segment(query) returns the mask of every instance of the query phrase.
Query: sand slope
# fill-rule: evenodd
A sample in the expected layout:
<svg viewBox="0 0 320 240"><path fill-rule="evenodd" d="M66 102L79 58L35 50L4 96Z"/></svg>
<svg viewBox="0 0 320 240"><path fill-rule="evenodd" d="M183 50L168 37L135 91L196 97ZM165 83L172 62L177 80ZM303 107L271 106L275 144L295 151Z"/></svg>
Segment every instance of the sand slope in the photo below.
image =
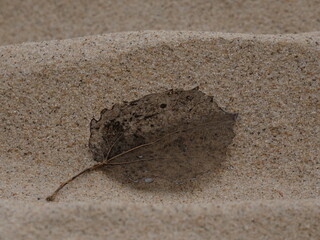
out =
<svg viewBox="0 0 320 240"><path fill-rule="evenodd" d="M261 35L189 32L153 32L149 31L112 34L67 40L6 46L0 47L1 97L1 171L0 175L2 238L21 239L39 237L80 239L85 237L100 238L107 235L113 238L129 239L139 237L180 239L201 237L207 239L213 236L232 239L238 237L258 238L284 236L293 239L308 237L315 239L319 238L319 186L319 96L320 58L318 33L299 35ZM172 88L192 89L198 85L203 92L213 97L219 106L226 111L239 114L234 128L235 136L228 150L223 166L218 174L205 174L197 179L201 187L188 191L161 191L157 189L137 190L128 179L117 181L110 177L110 171L96 171L81 177L60 192L57 198L58 203L45 203L44 198L56 188L59 183L85 167L94 163L88 150L89 122L94 117L98 120L101 110L114 104L138 99L148 94L162 92Z"/></svg>

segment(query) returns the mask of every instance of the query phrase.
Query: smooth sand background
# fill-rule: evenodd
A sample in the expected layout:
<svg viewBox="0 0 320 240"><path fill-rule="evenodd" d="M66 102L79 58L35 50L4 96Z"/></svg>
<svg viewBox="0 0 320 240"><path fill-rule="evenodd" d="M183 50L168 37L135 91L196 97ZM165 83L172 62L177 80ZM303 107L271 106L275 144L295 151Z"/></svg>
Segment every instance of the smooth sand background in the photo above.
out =
<svg viewBox="0 0 320 240"><path fill-rule="evenodd" d="M320 31L320 0L270 0L266 1L260 0L183 0L176 1L168 0L155 1L151 0L79 0L75 1L67 0L49 0L44 2L36 0L1 0L0 5L0 45L33 41L39 41L55 39L64 39L111 32L118 32L148 30L179 30L200 31L277 34L290 33L298 33Z"/></svg>
<svg viewBox="0 0 320 240"><path fill-rule="evenodd" d="M4 239L103 239L107 236L112 239L160 238L169 239L244 239L319 239L320 208L319 204L320 184L319 102L320 54L320 34L316 32L311 33L284 35L257 35L261 32L301 32L319 29L319 22L314 14L318 10L319 2L311 1L306 4L295 0L289 5L282 1L279 5L270 4L270 12L263 12L278 24L259 24L253 16L248 14L244 25L234 23L233 27L224 26L223 31L256 32L251 34L151 31L115 33L62 40L4 46L0 47L1 101L0 237ZM213 96L217 103L226 111L239 114L234 131L236 135L228 150L223 170L217 175L204 175L198 180L206 183L205 187L188 192L140 191L130 187L128 183L111 180L103 171L96 171L81 177L60 192L55 203L46 203L44 198L54 190L60 182L93 163L92 157L88 150L89 122L93 117L98 118L101 110L114 104L137 99L147 94L160 92L173 88L191 89L197 86L205 93ZM20 26L29 27L22 14L17 14L17 21L10 21L2 14L1 38L3 45L33 40L64 38L101 33L96 23L98 18L90 18L86 10L83 18L73 13L79 8L63 7L66 14L78 19L68 32L68 21L60 25L54 21L57 27L48 34L36 31L52 25L42 23L51 16L53 3L48 2L34 15L30 9L29 15L43 20L33 24L25 33ZM200 20L193 18L188 26L170 21L161 14L157 23L167 21L164 27L151 24L140 15L140 28L129 28L126 23L128 17L121 21L109 21L112 32L141 29L169 29L173 29L219 31L215 15L206 8L187 8L182 4L171 9L172 19L184 16L199 16ZM280 24L276 17L279 12L295 13L300 5L311 10L291 15L305 20L290 21ZM110 7L121 16L130 16L132 8L110 3ZM91 19L93 26L90 31L81 24L81 19ZM94 11L96 17L110 12L101 7ZM29 1L23 9L28 13L28 6L34 10L38 6ZM225 13L232 10L236 13L235 6L229 2ZM6 14L16 2L6 5ZM207 13L212 21L201 20ZM137 1L136 6L151 6ZM17 29L15 36L10 35L11 29ZM254 5L263 11L263 4ZM153 11L160 11L160 7L152 7ZM93 2L90 6L96 6L99 2ZM291 26L288 31L282 26ZM155 16L150 9L150 16Z"/></svg>

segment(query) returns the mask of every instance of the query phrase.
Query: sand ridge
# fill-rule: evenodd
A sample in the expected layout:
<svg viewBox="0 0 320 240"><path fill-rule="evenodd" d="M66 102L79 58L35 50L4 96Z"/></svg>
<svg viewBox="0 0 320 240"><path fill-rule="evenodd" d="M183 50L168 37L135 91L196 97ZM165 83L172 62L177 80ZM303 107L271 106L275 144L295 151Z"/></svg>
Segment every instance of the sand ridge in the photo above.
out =
<svg viewBox="0 0 320 240"><path fill-rule="evenodd" d="M6 221L0 220L2 228L2 234L27 239L42 238L45 232L49 233L45 239L67 238L76 239L103 239L107 236L112 239L120 238L131 239L137 238L156 239L160 237L166 239L210 239L214 236L219 239L252 238L267 238L271 235L276 238L282 239L284 235L291 239L317 239L319 224L319 201L314 200L284 201L265 201L222 203L214 203L202 205L184 205L167 207L132 203L87 202L48 204L31 203L26 205L21 202L0 201L0 210L3 215L7 216ZM29 221L24 221L22 216L27 216ZM18 227L20 232L14 232ZM128 237L128 229L130 229L130 234Z"/></svg>

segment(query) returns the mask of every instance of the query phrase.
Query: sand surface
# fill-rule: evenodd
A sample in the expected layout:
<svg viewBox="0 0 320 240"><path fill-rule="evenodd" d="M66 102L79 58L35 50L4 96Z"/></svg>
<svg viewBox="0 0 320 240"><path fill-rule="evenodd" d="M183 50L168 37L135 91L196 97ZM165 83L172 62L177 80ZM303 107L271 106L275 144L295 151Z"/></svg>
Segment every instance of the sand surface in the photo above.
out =
<svg viewBox="0 0 320 240"><path fill-rule="evenodd" d="M179 3L171 1L131 1L121 4L117 1L94 1L89 4L68 1L39 3L31 0L23 3L19 1L1 2L0 11L0 115L0 239L152 239L320 239L320 131L319 118L320 60L319 1L272 1L266 6L265 1L185 1ZM89 148L90 123L93 118L99 120L101 110L137 100L139 107L120 107L120 119L130 119L131 111L136 120L130 120L132 129L153 125L165 132L186 124L194 124L185 141L183 133L169 143L162 142L166 148L160 149L155 146L129 155L124 160L151 155L160 158L153 162L111 167L91 172L82 176L62 189L54 202L46 202L45 198L55 190L63 181L96 162ZM186 91L187 97L205 100L188 104L166 95L171 88ZM207 118L213 114L217 116L207 127L195 128L196 122ZM158 106L157 117L149 119L150 106ZM181 108L185 105L196 114L189 118ZM119 142L129 144L127 138ZM148 101L140 103L149 94ZM197 87L201 93L191 91ZM170 159L162 162L160 157Z"/></svg>

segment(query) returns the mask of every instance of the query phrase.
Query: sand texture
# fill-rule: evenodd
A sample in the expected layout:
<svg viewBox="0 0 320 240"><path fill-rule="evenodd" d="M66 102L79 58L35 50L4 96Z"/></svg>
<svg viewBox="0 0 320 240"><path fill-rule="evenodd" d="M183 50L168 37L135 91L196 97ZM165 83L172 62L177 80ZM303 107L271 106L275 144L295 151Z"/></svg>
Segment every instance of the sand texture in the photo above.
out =
<svg viewBox="0 0 320 240"><path fill-rule="evenodd" d="M0 2L0 147L0 239L286 239L320 239L320 31L320 1L314 1L239 1L123 1L78 1L47 1L40 4L34 0ZM154 141L156 143L112 160L113 164L85 174L76 179L60 191L52 203L45 200L61 183L86 168L130 149Z"/></svg>

